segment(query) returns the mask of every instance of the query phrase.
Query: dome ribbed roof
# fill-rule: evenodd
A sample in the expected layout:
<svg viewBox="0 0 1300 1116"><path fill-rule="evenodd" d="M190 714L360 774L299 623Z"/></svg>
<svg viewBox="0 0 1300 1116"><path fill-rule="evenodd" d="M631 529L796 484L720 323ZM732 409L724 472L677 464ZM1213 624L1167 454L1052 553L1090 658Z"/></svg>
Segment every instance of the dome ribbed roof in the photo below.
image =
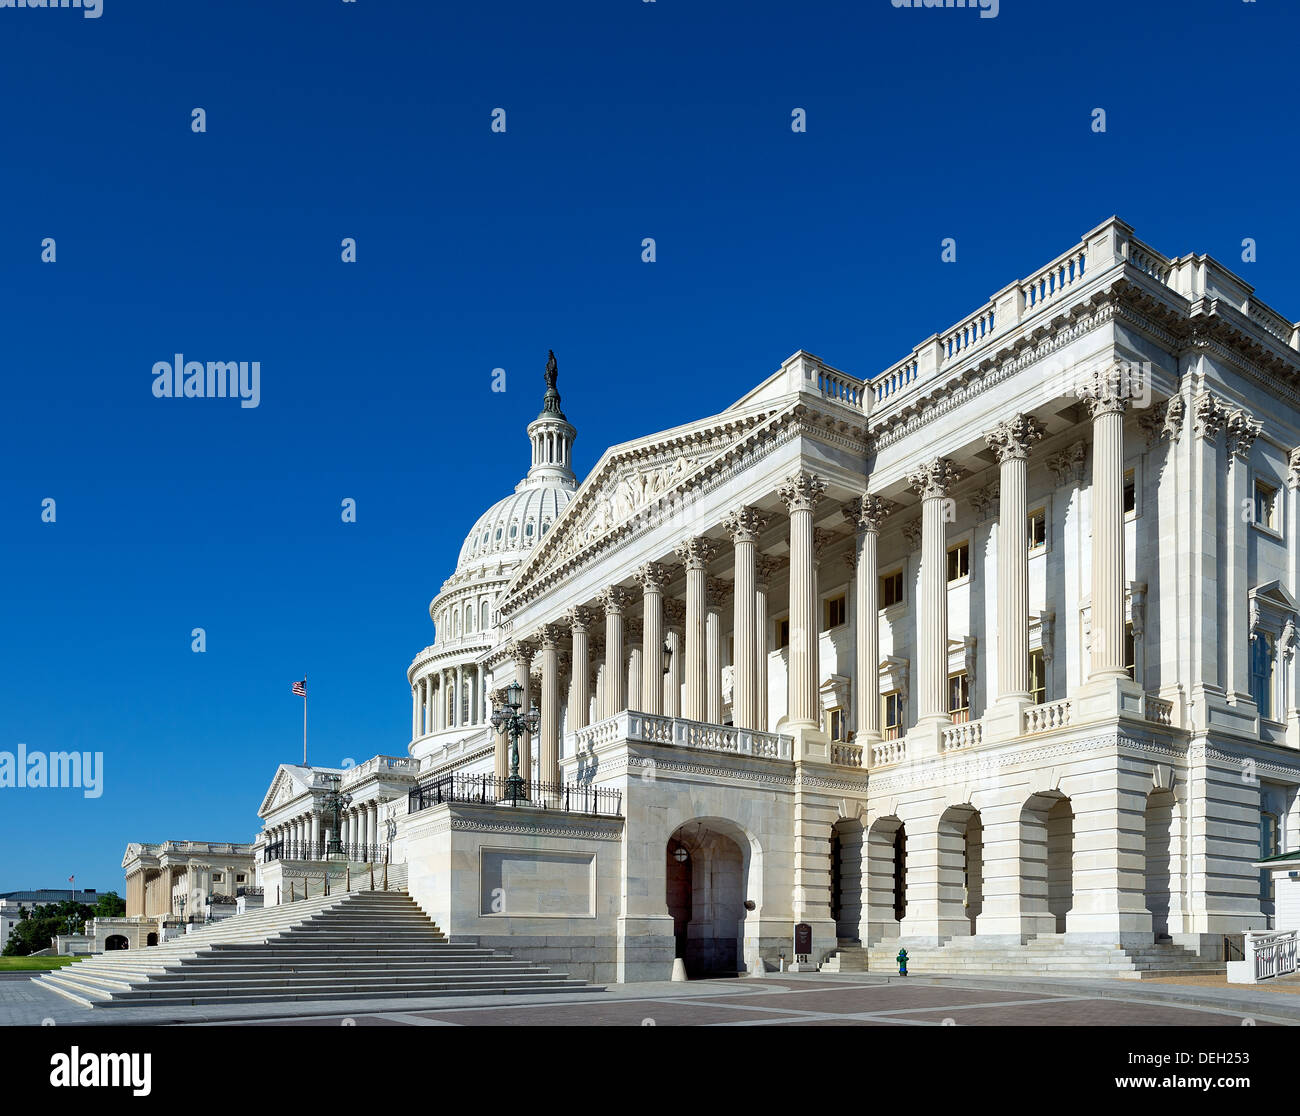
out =
<svg viewBox="0 0 1300 1116"><path fill-rule="evenodd" d="M529 485L499 501L482 514L469 533L461 549L456 572L485 561L517 561L543 537L574 496L574 489L565 486Z"/></svg>

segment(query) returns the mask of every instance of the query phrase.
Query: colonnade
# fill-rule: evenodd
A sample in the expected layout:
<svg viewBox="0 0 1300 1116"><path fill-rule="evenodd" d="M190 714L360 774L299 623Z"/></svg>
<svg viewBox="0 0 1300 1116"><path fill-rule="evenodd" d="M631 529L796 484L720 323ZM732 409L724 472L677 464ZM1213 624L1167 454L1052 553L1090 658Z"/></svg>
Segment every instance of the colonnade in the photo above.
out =
<svg viewBox="0 0 1300 1116"><path fill-rule="evenodd" d="M481 725L486 723L491 711L486 704L484 690L487 675L481 663L467 663L443 667L417 678L412 687L412 739L449 729ZM459 700L447 700L454 695L459 695Z"/></svg>
<svg viewBox="0 0 1300 1116"><path fill-rule="evenodd" d="M333 811L310 810L265 829L264 835L269 845L285 844L291 849L300 851L307 859L315 859L323 855L326 832L334 827ZM380 845L385 840L380 836L379 801L371 801L354 804L340 812L338 840L346 846L359 846L366 848Z"/></svg>

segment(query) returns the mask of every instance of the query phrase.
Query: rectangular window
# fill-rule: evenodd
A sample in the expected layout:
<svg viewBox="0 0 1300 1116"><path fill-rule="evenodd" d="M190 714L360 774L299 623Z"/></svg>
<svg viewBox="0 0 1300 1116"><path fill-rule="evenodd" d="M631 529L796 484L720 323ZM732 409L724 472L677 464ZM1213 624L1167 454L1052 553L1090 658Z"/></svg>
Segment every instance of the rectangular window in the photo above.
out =
<svg viewBox="0 0 1300 1116"><path fill-rule="evenodd" d="M1251 695L1262 718L1273 719L1274 669L1275 660L1274 639L1267 633L1257 631L1251 639L1250 654Z"/></svg>
<svg viewBox="0 0 1300 1116"><path fill-rule="evenodd" d="M1135 642L1132 621L1125 623L1124 636L1124 658L1125 668L1130 678L1135 681Z"/></svg>
<svg viewBox="0 0 1300 1116"><path fill-rule="evenodd" d="M948 706L953 724L969 721L969 693L968 676L965 672L957 673L948 677Z"/></svg>
<svg viewBox="0 0 1300 1116"><path fill-rule="evenodd" d="M1046 518L1045 509L1041 508L1030 513L1028 520L1028 547L1031 552L1046 547Z"/></svg>
<svg viewBox="0 0 1300 1116"><path fill-rule="evenodd" d="M212 882L219 883L223 881L223 877L221 873L213 873L212 878Z"/></svg>
<svg viewBox="0 0 1300 1116"><path fill-rule="evenodd" d="M880 577L879 608L888 608L903 601L903 573L900 569L885 574Z"/></svg>
<svg viewBox="0 0 1300 1116"><path fill-rule="evenodd" d="M1123 510L1125 515L1136 514L1136 492L1135 473L1133 469L1125 470L1123 484Z"/></svg>
<svg viewBox="0 0 1300 1116"><path fill-rule="evenodd" d="M881 694L881 721L883 738L887 740L899 738L901 725L901 694L897 691Z"/></svg>
<svg viewBox="0 0 1300 1116"><path fill-rule="evenodd" d="M1260 818L1260 859L1266 859L1279 854L1280 819L1275 814L1263 812ZM1274 872L1264 867L1260 872L1260 900L1271 901L1275 900Z"/></svg>
<svg viewBox="0 0 1300 1116"><path fill-rule="evenodd" d="M1045 660L1042 649L1030 651L1029 658L1029 682L1031 701L1035 704L1043 704L1048 700L1046 690Z"/></svg>
<svg viewBox="0 0 1300 1116"><path fill-rule="evenodd" d="M245 874L238 874L236 877L236 883L244 883L246 879Z"/></svg>
<svg viewBox="0 0 1300 1116"><path fill-rule="evenodd" d="M790 627L788 618L784 618L776 620L776 649L779 650L788 647Z"/></svg>
<svg viewBox="0 0 1300 1116"><path fill-rule="evenodd" d="M826 712L826 732L831 740L843 742L847 740L846 731L846 722L843 709L835 708Z"/></svg>
<svg viewBox="0 0 1300 1116"><path fill-rule="evenodd" d="M1268 528L1275 531L1279 530L1278 503L1278 488L1257 480L1255 484L1254 501L1254 520L1257 525Z"/></svg>
<svg viewBox="0 0 1300 1116"><path fill-rule="evenodd" d="M824 630L828 630L845 623L846 615L846 596L842 594L836 597L828 599L824 602Z"/></svg>
<svg viewBox="0 0 1300 1116"><path fill-rule="evenodd" d="M970 550L968 542L963 542L947 550L947 579L950 583L969 576L969 570Z"/></svg>

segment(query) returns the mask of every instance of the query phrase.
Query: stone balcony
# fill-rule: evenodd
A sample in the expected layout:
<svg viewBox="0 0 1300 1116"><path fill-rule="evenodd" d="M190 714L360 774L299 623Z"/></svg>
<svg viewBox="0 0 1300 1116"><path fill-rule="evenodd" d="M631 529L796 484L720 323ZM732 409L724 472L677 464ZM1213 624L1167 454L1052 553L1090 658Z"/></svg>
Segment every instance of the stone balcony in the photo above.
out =
<svg viewBox="0 0 1300 1116"><path fill-rule="evenodd" d="M793 740L791 736L627 710L580 729L570 731L566 736L566 755L573 756L585 751L593 751L616 741L624 740L789 762L793 762Z"/></svg>

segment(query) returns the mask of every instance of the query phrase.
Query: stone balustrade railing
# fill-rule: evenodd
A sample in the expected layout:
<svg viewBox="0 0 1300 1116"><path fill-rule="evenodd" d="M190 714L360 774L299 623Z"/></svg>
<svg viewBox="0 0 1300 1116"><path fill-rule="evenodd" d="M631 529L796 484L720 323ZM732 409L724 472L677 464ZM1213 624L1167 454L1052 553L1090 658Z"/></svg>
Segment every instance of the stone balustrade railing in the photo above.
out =
<svg viewBox="0 0 1300 1116"><path fill-rule="evenodd" d="M1071 700L1065 699L1029 707L1024 710L1024 734L1027 735L1049 731L1068 726L1071 722Z"/></svg>
<svg viewBox="0 0 1300 1116"><path fill-rule="evenodd" d="M789 761L793 759L793 739L786 735L630 711L626 711L567 734L568 755L587 749L597 749L620 740L625 740Z"/></svg>
<svg viewBox="0 0 1300 1116"><path fill-rule="evenodd" d="M1053 307L1083 282L1122 263L1187 297L1196 298L1209 294L1224 299L1263 331L1292 349L1300 349L1300 325L1291 323L1255 298L1249 288L1213 261L1189 256L1173 261L1134 237L1123 223L1112 219L1089 233L1083 240L1041 269L997 293L990 301L953 327L926 340L900 362L865 382L810 358L802 378L807 389L860 410L891 403L923 381L966 358L978 348Z"/></svg>
<svg viewBox="0 0 1300 1116"><path fill-rule="evenodd" d="M906 758L906 739L901 738L890 740L886 740L872 745L872 767L880 767L901 762Z"/></svg>
<svg viewBox="0 0 1300 1116"><path fill-rule="evenodd" d="M359 781L371 773L386 773L415 776L419 769L419 761L409 757L377 756L344 772L342 783L346 786Z"/></svg>
<svg viewBox="0 0 1300 1116"><path fill-rule="evenodd" d="M831 763L838 766L861 767L863 751L862 746L839 742L832 742L830 749Z"/></svg>
<svg viewBox="0 0 1300 1116"><path fill-rule="evenodd" d="M1295 930L1269 932L1249 931L1245 934L1243 961L1227 961L1227 982L1232 983L1255 983L1275 977L1296 973L1300 947L1300 933Z"/></svg>
<svg viewBox="0 0 1300 1116"><path fill-rule="evenodd" d="M983 741L983 725L981 720L955 724L942 730L941 739L941 751L946 752L970 748L979 746Z"/></svg>
<svg viewBox="0 0 1300 1116"><path fill-rule="evenodd" d="M1150 722L1165 726L1173 726L1173 720L1174 706L1173 702L1158 698L1147 694L1145 700L1145 718Z"/></svg>

